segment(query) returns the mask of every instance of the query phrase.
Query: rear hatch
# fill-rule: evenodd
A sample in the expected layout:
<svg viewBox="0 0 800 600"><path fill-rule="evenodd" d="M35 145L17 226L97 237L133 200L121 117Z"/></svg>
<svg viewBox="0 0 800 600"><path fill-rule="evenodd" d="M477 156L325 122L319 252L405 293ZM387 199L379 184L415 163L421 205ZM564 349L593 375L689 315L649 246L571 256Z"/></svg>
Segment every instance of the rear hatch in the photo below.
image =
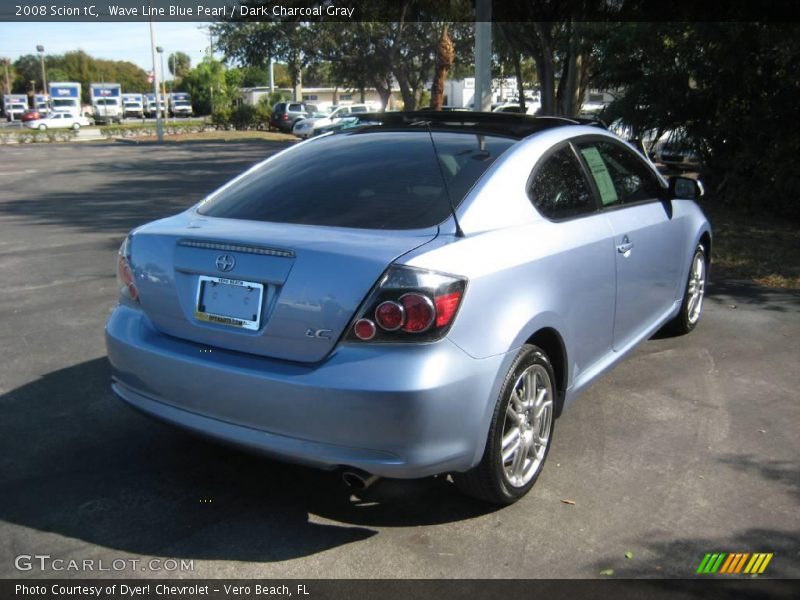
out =
<svg viewBox="0 0 800 600"><path fill-rule="evenodd" d="M136 231L132 239L132 266L135 273L142 308L156 328L166 334L216 348L221 348L293 361L314 362L321 360L332 350L360 304L390 263L399 257L436 237L437 229L391 232L197 217L185 213L149 225Z"/></svg>
<svg viewBox="0 0 800 600"><path fill-rule="evenodd" d="M156 327L168 334L215 347L297 361L314 362L323 359L335 345L362 302L387 267L399 257L434 239L452 210L448 196L456 206L495 158L516 141L509 138L458 132L434 132L416 126L408 131L370 129L334 135L300 144L265 161L213 193L194 209L135 231L132 241L132 263L143 308Z"/></svg>

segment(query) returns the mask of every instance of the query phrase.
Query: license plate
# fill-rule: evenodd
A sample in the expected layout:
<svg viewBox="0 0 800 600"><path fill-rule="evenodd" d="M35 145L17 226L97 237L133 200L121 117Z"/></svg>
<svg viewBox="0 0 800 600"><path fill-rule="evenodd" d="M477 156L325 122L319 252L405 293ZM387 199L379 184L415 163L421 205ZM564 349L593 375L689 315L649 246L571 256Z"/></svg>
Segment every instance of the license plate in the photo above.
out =
<svg viewBox="0 0 800 600"><path fill-rule="evenodd" d="M260 283L205 276L199 276L195 314L195 318L202 321L251 330L255 330L259 328L263 299L264 285Z"/></svg>

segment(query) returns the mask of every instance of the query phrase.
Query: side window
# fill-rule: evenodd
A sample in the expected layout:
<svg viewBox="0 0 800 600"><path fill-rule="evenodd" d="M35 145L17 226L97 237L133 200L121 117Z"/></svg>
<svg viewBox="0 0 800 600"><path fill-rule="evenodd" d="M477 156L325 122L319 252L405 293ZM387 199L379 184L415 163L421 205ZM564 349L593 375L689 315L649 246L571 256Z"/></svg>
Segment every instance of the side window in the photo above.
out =
<svg viewBox="0 0 800 600"><path fill-rule="evenodd" d="M598 141L580 144L578 146L580 153L587 164L600 194L601 201L604 206L611 206L634 203L659 197L661 193L661 187L656 177L641 161L633 151L609 142Z"/></svg>
<svg viewBox="0 0 800 600"><path fill-rule="evenodd" d="M580 166L570 147L566 146L546 159L536 172L529 187L529 196L537 210L544 216L551 219L561 219L590 213L597 209L594 200Z"/></svg>

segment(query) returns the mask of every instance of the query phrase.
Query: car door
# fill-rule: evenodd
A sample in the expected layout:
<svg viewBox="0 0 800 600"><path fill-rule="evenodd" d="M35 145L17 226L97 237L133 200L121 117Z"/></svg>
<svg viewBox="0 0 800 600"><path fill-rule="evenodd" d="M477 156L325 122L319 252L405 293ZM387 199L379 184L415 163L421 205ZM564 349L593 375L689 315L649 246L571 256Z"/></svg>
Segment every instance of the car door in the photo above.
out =
<svg viewBox="0 0 800 600"><path fill-rule="evenodd" d="M551 292L557 295L558 310L564 318L564 335L570 348L570 370L572 381L577 380L611 352L616 290L615 267L611 229L597 202L587 174L571 145L566 141L550 150L534 168L528 183L528 195L536 210L550 222L546 227L535 229L537 251L548 255L545 259L536 261L533 275L551 283Z"/></svg>
<svg viewBox="0 0 800 600"><path fill-rule="evenodd" d="M674 305L684 254L683 228L672 222L671 204L664 200L664 190L656 174L633 149L608 138L592 138L575 143L580 155L591 175L605 216L613 233L617 280L613 340L614 350L622 350L669 314Z"/></svg>

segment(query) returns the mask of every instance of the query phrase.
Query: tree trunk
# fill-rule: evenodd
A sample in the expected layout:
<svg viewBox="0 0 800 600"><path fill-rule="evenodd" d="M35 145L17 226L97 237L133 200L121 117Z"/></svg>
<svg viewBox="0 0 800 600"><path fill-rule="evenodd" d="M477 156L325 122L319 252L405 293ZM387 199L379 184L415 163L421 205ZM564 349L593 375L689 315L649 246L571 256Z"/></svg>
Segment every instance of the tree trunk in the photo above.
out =
<svg viewBox="0 0 800 600"><path fill-rule="evenodd" d="M382 110L388 110L391 97L391 82L384 83L384 82L380 80L374 81L374 85L378 93L381 100Z"/></svg>
<svg viewBox="0 0 800 600"><path fill-rule="evenodd" d="M436 68L431 90L431 108L434 110L441 110L444 98L444 87L448 71L454 63L455 53L454 47L448 33L448 25L445 24L437 47Z"/></svg>
<svg viewBox="0 0 800 600"><path fill-rule="evenodd" d="M416 98L413 90L412 90L404 67L400 66L394 70L395 78L397 79L404 105L404 110L408 111L412 111L416 109Z"/></svg>
<svg viewBox="0 0 800 600"><path fill-rule="evenodd" d="M584 69L584 58L582 50L582 40L580 36L579 27L571 23L568 26L569 45L567 55L564 61L564 67L557 95L559 102L559 112L561 116L572 117L577 116L582 104L581 85L582 73Z"/></svg>
<svg viewBox="0 0 800 600"><path fill-rule="evenodd" d="M555 81L555 69L552 44L552 34L549 28L553 26L549 23L542 23L536 22L534 25L540 48L540 54L537 61L537 71L539 76L541 92L541 115L556 115Z"/></svg>
<svg viewBox="0 0 800 600"><path fill-rule="evenodd" d="M516 80L517 82L517 89L519 104L521 108L521 112L526 113L526 101L524 93L524 84L522 77L521 56L515 49L513 52L513 59Z"/></svg>

